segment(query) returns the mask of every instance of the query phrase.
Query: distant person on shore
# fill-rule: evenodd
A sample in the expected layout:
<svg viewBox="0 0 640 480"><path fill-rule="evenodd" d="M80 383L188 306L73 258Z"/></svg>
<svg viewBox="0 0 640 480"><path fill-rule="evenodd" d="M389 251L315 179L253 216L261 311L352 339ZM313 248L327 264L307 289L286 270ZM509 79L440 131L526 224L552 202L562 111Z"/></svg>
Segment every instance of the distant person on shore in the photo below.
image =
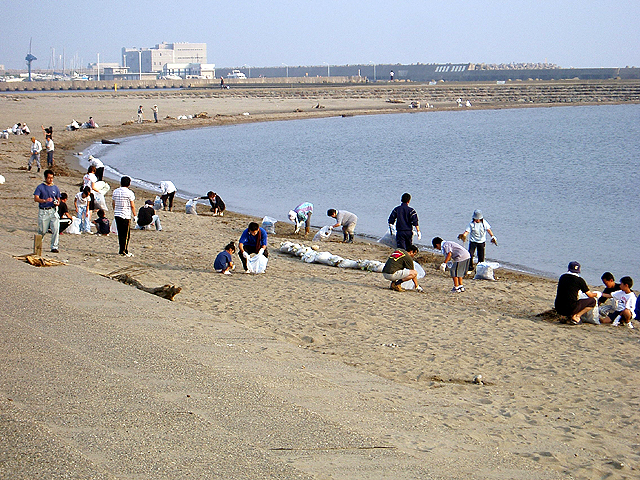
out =
<svg viewBox="0 0 640 480"><path fill-rule="evenodd" d="M135 229L144 230L149 228L153 224L155 227L156 231L162 231L162 229L159 217L155 212L152 200L146 200L144 204L138 211L137 219Z"/></svg>
<svg viewBox="0 0 640 480"><path fill-rule="evenodd" d="M52 131L53 131L52 127L45 128L41 125L45 139L45 147L47 154L47 167L50 168L54 166L54 157L55 145L52 139Z"/></svg>
<svg viewBox="0 0 640 480"><path fill-rule="evenodd" d="M336 219L336 224L331 227L333 228L342 227L343 235L343 243L353 243L355 233L355 229L358 219L356 215L345 210L328 209L327 216Z"/></svg>
<svg viewBox="0 0 640 480"><path fill-rule="evenodd" d="M99 209L97 213L98 218L92 222L96 225L97 230L96 234L107 236L110 234L110 221L106 218L106 214L103 209Z"/></svg>
<svg viewBox="0 0 640 480"><path fill-rule="evenodd" d="M37 164L37 172L40 172L41 167L40 158L40 153L42 150L42 145L35 137L31 137L30 157L28 163L28 171L31 171L33 161Z"/></svg>
<svg viewBox="0 0 640 480"><path fill-rule="evenodd" d="M154 122L157 123L158 123L158 106L154 104L152 108L152 110L154 118Z"/></svg>
<svg viewBox="0 0 640 480"><path fill-rule="evenodd" d="M416 291L423 292L423 288L418 285L417 278L417 272L415 269L413 259L418 252L418 248L411 244L409 244L406 249L396 249L388 258L384 266L382 271L384 278L391 281L389 289L400 292L404 291L401 283L412 280L415 286Z"/></svg>
<svg viewBox="0 0 640 480"><path fill-rule="evenodd" d="M221 75L220 84L220 88L223 89L225 88L224 78Z"/></svg>
<svg viewBox="0 0 640 480"><path fill-rule="evenodd" d="M448 265L453 282L453 287L451 292L456 293L460 293L466 291L463 282L463 278L468 269L468 264L470 260L470 254L464 247L452 241L443 241L441 237L436 237L431 240L433 248L440 250L445 257L443 265Z"/></svg>
<svg viewBox="0 0 640 480"><path fill-rule="evenodd" d="M311 218L313 211L313 204L309 202L304 202L296 207L287 214L289 218L295 225L294 234L297 234L300 230L302 224L305 223L305 236L309 234L310 230L310 224Z"/></svg>
<svg viewBox="0 0 640 480"><path fill-rule="evenodd" d="M89 164L95 167L95 175L97 179L97 181L103 181L104 167L104 165L99 158L97 158L91 155L90 154L88 158Z"/></svg>
<svg viewBox="0 0 640 480"><path fill-rule="evenodd" d="M34 201L39 204L38 225L38 234L44 237L45 233L50 230L52 232L51 249L51 253L59 253L58 247L59 245L59 216L56 208L59 204L60 194L59 188L53 184L54 174L52 170L48 169L44 171L44 182L37 186L34 192Z"/></svg>
<svg viewBox="0 0 640 480"><path fill-rule="evenodd" d="M129 176L122 176L120 183L121 187L114 190L112 195L113 199L112 203L119 241L119 254L128 257L133 257L133 254L128 251L128 247L130 238L130 221L135 211L135 194L128 188L132 182Z"/></svg>
<svg viewBox="0 0 640 480"><path fill-rule="evenodd" d="M72 224L73 218L68 211L68 207L67 203L68 197L67 193L60 193L60 199L58 207L59 225L59 233L63 232Z"/></svg>
<svg viewBox="0 0 640 480"><path fill-rule="evenodd" d="M199 197L202 199L208 199L211 207L209 211L213 212L213 216L224 216L224 212L226 208L226 206L224 202L217 193L213 192L214 191L209 191L206 196Z"/></svg>
<svg viewBox="0 0 640 480"><path fill-rule="evenodd" d="M13 134L17 135L21 135L23 134L22 129L22 124L19 122L15 124L14 125L11 130Z"/></svg>
<svg viewBox="0 0 640 480"><path fill-rule="evenodd" d="M397 248L406 249L413 244L413 229L415 228L417 232L417 239L421 240L421 234L419 226L419 221L417 213L409 204L412 196L408 193L404 193L401 198L401 204L393 209L388 219L388 223L391 231L394 224L396 229L396 240Z"/></svg>
<svg viewBox="0 0 640 480"><path fill-rule="evenodd" d="M160 181L161 196L160 196L163 206L163 210L167 210L172 211L174 199L177 189L172 181Z"/></svg>
<svg viewBox="0 0 640 480"><path fill-rule="evenodd" d="M29 135L31 133L29 128L27 124L25 122L22 126L21 131L22 129L22 134L27 135Z"/></svg>
<svg viewBox="0 0 640 480"><path fill-rule="evenodd" d="M476 209L473 213L472 219L466 229L462 234L458 235L458 239L465 242L469 236L469 246L468 250L470 255L469 271L474 271L473 262L474 254L477 252L478 263L485 262L486 236L487 232L491 237L491 243L497 245L497 239L493 233L490 225L483 217L481 210Z"/></svg>
<svg viewBox="0 0 640 480"><path fill-rule="evenodd" d="M142 105L140 105L137 112L137 123L139 123L139 124L143 123L143 109Z"/></svg>
<svg viewBox="0 0 640 480"><path fill-rule="evenodd" d="M235 266L232 260L232 255L236 252L236 248L234 242L230 242L227 246L225 246L224 250L217 255L214 264L214 270L218 273L227 274L227 275L231 274L231 270L235 270Z"/></svg>
<svg viewBox="0 0 640 480"><path fill-rule="evenodd" d="M571 261L568 266L568 272L559 277L556 296L554 304L556 312L561 315L568 317L567 324L576 325L581 322L581 316L597 305L596 299L600 296L600 292L591 292L584 279L580 276L581 266L577 261ZM578 299L578 295L581 290L588 298L584 299Z"/></svg>
<svg viewBox="0 0 640 480"><path fill-rule="evenodd" d="M265 229L261 227L255 222L251 222L241 235L238 244L239 251L238 254L241 260L244 270L247 271L247 261L249 258L250 254L257 254L261 253L268 258L267 242L267 233Z"/></svg>
<svg viewBox="0 0 640 480"><path fill-rule="evenodd" d="M84 186L81 192L78 192L75 197L74 202L77 217L80 219L80 233L91 233L90 213L91 191L90 186Z"/></svg>
<svg viewBox="0 0 640 480"><path fill-rule="evenodd" d="M633 286L633 281L631 277L625 276L620 279L620 289L611 293L603 293L601 297L612 298L616 301L616 308L603 319L601 317L601 323L611 323L613 327L621 324L625 325L629 328L634 328L631 320L636 318L636 307L637 299L635 295L631 290Z"/></svg>
<svg viewBox="0 0 640 480"><path fill-rule="evenodd" d="M394 76L395 74L393 70L391 70L390 73L390 81L394 81Z"/></svg>
<svg viewBox="0 0 640 480"><path fill-rule="evenodd" d="M96 124L92 116L90 116L88 121L87 122L87 128L96 128Z"/></svg>

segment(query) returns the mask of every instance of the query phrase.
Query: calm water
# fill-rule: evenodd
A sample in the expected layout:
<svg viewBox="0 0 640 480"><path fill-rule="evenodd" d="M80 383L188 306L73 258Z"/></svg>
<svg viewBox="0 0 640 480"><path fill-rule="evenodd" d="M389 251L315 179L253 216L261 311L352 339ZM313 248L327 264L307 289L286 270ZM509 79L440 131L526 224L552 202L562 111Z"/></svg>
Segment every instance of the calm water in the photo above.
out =
<svg viewBox="0 0 640 480"><path fill-rule="evenodd" d="M325 213L328 208L346 209L359 215L357 232L378 237L386 231L388 215L406 190L413 195L412 205L419 213L424 246L436 235L453 241L466 227L474 209L481 208L499 240L499 247L489 246L487 256L506 265L551 276L562 274L570 260L578 260L589 283L598 283L602 271L611 270L617 278L627 274L635 277L640 287L640 251L637 234L640 223L638 186L640 178L640 105L415 113L262 123L208 128L121 139L121 146L94 145L91 151L113 169L114 178L122 173L155 185L170 178L184 196L204 195L210 189L219 193L230 210L286 220L287 211L305 200L314 203L313 225L320 226L331 223Z"/></svg>

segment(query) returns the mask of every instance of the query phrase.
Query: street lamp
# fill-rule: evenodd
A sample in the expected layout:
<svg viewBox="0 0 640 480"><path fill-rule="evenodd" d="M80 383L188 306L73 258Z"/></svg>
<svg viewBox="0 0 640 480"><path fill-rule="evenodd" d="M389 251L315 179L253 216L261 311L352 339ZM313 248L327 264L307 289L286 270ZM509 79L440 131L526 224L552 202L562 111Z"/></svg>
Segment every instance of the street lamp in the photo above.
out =
<svg viewBox="0 0 640 480"><path fill-rule="evenodd" d="M288 78L289 77L288 72L288 65L284 63L281 64L284 65L286 68L286 78Z"/></svg>
<svg viewBox="0 0 640 480"><path fill-rule="evenodd" d="M141 48L138 52L139 56L139 80L143 79L142 78L141 73Z"/></svg>
<svg viewBox="0 0 640 480"><path fill-rule="evenodd" d="M330 77L330 65L326 62L322 62L327 65L327 77Z"/></svg>
<svg viewBox="0 0 640 480"><path fill-rule="evenodd" d="M250 77L251 67L246 65L245 63L243 66L243 68L248 68L248 78L252 78Z"/></svg>
<svg viewBox="0 0 640 480"><path fill-rule="evenodd" d="M371 61L369 63L373 65L373 80L375 83L376 79L376 64Z"/></svg>
<svg viewBox="0 0 640 480"><path fill-rule="evenodd" d="M98 52L97 57L97 81L100 81L100 55Z"/></svg>

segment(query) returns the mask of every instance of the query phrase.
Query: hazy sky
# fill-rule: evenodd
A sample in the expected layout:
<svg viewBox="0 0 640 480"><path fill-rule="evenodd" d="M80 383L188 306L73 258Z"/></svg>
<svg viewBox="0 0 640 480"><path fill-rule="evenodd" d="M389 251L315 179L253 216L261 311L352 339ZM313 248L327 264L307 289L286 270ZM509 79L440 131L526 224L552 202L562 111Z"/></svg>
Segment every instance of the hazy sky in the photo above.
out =
<svg viewBox="0 0 640 480"><path fill-rule="evenodd" d="M67 63L74 57L85 64L96 61L99 52L101 62L121 62L121 47L149 47L162 42L206 42L208 49L208 61L218 67L343 64L368 63L476 63L549 62L565 67L611 67L640 66L640 0L552 0L475 0L390 0L314 0L227 1L207 0L161 1L137 0L74 1L21 0L0 2L0 63L7 68L24 68L30 37L33 37L34 68L49 68L52 46L57 57L64 49Z"/></svg>

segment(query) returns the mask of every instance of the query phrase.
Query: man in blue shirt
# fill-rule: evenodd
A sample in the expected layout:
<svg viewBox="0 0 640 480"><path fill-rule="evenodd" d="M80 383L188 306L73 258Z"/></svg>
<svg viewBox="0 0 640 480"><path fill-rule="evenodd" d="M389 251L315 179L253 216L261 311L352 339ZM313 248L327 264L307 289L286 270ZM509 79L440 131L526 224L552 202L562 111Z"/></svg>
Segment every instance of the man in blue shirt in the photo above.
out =
<svg viewBox="0 0 640 480"><path fill-rule="evenodd" d="M44 173L45 182L38 185L34 192L34 201L39 204L38 225L38 234L44 236L46 232L50 229L52 233L51 248L51 253L58 253L59 239L59 217L57 207L59 205L60 195L59 188L53 184L54 174L52 170L47 169Z"/></svg>
<svg viewBox="0 0 640 480"><path fill-rule="evenodd" d="M404 193L401 198L401 205L394 208L389 217L388 221L390 228L395 224L396 230L396 239L397 247L405 250L412 244L413 238L413 228L416 228L418 238L420 241L421 237L417 212L409 204L412 196L408 193Z"/></svg>
<svg viewBox="0 0 640 480"><path fill-rule="evenodd" d="M238 254L243 265L244 270L247 271L247 262L250 254L254 253L258 254L261 253L268 258L267 241L267 232L255 222L251 222L243 232L239 240L238 246L239 248Z"/></svg>

